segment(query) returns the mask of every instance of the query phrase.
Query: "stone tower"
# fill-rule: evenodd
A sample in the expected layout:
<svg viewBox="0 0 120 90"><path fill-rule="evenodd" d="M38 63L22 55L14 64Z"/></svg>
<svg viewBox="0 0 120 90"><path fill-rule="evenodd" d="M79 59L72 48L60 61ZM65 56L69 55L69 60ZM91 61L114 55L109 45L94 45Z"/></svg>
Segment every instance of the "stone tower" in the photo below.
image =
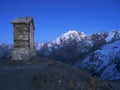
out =
<svg viewBox="0 0 120 90"><path fill-rule="evenodd" d="M34 44L34 31L35 27L34 26L34 22L32 17L19 17L21 18L17 18L13 20L12 19L12 23L14 28L14 47L12 53L12 60L28 60L35 55Z"/></svg>

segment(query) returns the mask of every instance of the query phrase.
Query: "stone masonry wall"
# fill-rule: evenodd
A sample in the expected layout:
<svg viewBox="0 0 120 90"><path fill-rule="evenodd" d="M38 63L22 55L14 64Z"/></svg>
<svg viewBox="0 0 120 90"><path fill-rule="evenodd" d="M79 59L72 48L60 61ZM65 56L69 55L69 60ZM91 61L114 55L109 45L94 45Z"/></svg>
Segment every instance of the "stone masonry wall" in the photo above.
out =
<svg viewBox="0 0 120 90"><path fill-rule="evenodd" d="M17 18L12 21L12 23L14 27L14 47L12 53L12 59L15 60L28 60L34 56L35 55L34 44L34 27L33 18L29 17L20 17L22 18Z"/></svg>

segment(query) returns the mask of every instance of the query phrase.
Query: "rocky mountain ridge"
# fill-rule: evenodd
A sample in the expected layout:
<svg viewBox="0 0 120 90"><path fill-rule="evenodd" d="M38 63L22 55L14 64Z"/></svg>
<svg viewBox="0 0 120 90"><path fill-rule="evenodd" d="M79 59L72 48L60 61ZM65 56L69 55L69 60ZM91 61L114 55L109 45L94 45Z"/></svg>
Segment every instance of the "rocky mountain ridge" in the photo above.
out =
<svg viewBox="0 0 120 90"><path fill-rule="evenodd" d="M36 55L41 57L53 59L66 63L71 64L72 66L84 69L88 72L93 76L96 76L103 80L120 80L120 69L119 71L120 65L120 56L119 58L120 49L119 44L120 46L120 31L117 31L113 30L106 33L107 32L102 32L94 34L88 35L82 32L72 31L68 31L68 32L63 34L59 37L52 41L47 43L36 43L35 46L36 51ZM11 46L12 48L11 44L10 47L8 44L8 50L1 45L0 46L0 51L2 54L2 52L6 53L7 51L7 54L4 54L2 57L7 58L10 56ZM9 54L8 52L9 50ZM1 58L1 54L0 55Z"/></svg>

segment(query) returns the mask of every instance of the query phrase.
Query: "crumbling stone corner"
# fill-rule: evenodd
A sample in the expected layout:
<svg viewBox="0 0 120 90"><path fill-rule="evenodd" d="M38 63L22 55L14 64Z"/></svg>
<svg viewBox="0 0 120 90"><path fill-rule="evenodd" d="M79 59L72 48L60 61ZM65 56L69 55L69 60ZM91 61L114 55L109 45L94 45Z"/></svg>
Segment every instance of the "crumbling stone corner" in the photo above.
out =
<svg viewBox="0 0 120 90"><path fill-rule="evenodd" d="M35 56L34 41L34 28L35 30L34 22L32 17L21 17L17 18L13 20L12 20L11 24L12 22L14 29L14 47L12 51L12 60L29 60L34 56Z"/></svg>

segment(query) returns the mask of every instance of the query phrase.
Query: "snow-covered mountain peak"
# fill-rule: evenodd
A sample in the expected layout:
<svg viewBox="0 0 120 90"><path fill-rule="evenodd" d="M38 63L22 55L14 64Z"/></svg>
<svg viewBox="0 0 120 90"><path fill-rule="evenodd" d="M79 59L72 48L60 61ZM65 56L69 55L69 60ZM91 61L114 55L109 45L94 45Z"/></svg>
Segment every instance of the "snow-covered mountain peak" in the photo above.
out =
<svg viewBox="0 0 120 90"><path fill-rule="evenodd" d="M58 45L62 43L66 43L72 40L80 41L86 37L87 35L83 32L78 32L74 30L71 30L63 34L59 37L58 37L54 40L52 42L53 44L57 44Z"/></svg>
<svg viewBox="0 0 120 90"><path fill-rule="evenodd" d="M76 34L79 33L75 30L70 30L67 32L63 34L65 35L74 34L72 33Z"/></svg>
<svg viewBox="0 0 120 90"><path fill-rule="evenodd" d="M108 33L108 37L106 38L106 42L108 42L112 41L112 40L114 37L117 31L112 30Z"/></svg>
<svg viewBox="0 0 120 90"><path fill-rule="evenodd" d="M72 30L68 31L68 32L61 35L61 37L67 38L72 37L79 37L79 36L83 37L88 36L83 32L78 32L74 30Z"/></svg>
<svg viewBox="0 0 120 90"><path fill-rule="evenodd" d="M112 30L111 31L110 30L106 39L105 38L106 42L110 42L114 40L120 40L120 31Z"/></svg>
<svg viewBox="0 0 120 90"><path fill-rule="evenodd" d="M64 41L69 40L80 40L86 37L87 35L83 32L78 32L74 30L72 30L68 31L68 32L63 34L59 37L58 38L62 40L66 40Z"/></svg>

